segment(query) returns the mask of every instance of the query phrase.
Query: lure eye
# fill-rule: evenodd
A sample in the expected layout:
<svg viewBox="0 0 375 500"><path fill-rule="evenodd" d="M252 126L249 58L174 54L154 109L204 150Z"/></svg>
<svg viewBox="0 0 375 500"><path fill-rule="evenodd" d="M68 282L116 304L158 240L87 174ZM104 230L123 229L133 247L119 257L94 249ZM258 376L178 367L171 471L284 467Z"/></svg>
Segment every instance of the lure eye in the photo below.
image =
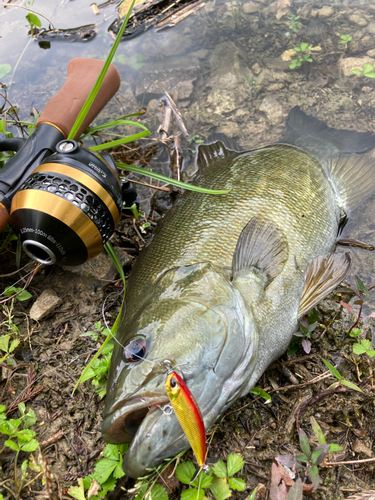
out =
<svg viewBox="0 0 375 500"><path fill-rule="evenodd" d="M170 384L173 389L177 387L178 387L178 383L175 378L172 377L170 383Z"/></svg>
<svg viewBox="0 0 375 500"><path fill-rule="evenodd" d="M143 337L138 337L133 339L124 347L123 352L124 361L128 363L135 363L141 361L145 357L146 351L146 339Z"/></svg>

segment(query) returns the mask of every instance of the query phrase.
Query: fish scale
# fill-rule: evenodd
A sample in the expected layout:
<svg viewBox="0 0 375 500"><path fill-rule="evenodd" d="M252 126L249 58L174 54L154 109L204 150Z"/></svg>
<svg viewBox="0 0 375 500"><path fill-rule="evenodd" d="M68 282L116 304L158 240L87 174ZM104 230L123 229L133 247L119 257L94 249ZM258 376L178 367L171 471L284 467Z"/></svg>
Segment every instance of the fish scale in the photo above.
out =
<svg viewBox="0 0 375 500"><path fill-rule="evenodd" d="M310 155L292 147L282 145L245 154L235 160L231 166L226 165L207 171L199 177L196 184L206 188L231 190L227 195L209 196L200 193L188 192L178 200L166 216L152 243L152 250L141 255L130 276L127 303L134 311L133 301L138 302L154 280L166 269L208 260L225 269L231 269L234 252L239 235L252 216L261 213L277 224L288 236L290 264L295 267L294 255L302 269L312 258L321 253L331 251L334 245L340 218L335 195L329 181L320 164ZM275 199L273 195L276 191L283 194ZM315 210L318 203L321 210Z"/></svg>

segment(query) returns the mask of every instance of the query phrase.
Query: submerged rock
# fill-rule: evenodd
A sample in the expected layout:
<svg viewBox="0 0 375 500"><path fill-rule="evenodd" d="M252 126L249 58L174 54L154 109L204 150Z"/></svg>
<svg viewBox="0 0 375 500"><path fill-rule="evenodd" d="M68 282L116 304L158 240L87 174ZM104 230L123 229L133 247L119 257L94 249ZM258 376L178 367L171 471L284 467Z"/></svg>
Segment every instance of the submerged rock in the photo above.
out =
<svg viewBox="0 0 375 500"><path fill-rule="evenodd" d="M264 112L269 120L273 123L277 123L283 120L283 111L282 106L279 102L274 99L270 97L263 98L263 100L259 110Z"/></svg>
<svg viewBox="0 0 375 500"><path fill-rule="evenodd" d="M374 67L375 63L375 59L368 57L357 58L353 57L348 57L350 58L344 58L339 61L340 69L344 75L345 76L351 76L353 75L352 70L356 68L361 69L362 71L363 65L363 64L368 63L373 65Z"/></svg>
<svg viewBox="0 0 375 500"><path fill-rule="evenodd" d="M351 14L353 15L349 16L349 21L353 24L355 24L362 27L367 26L368 23L364 17L358 14Z"/></svg>
<svg viewBox="0 0 375 500"><path fill-rule="evenodd" d="M317 13L320 19L325 18L331 17L334 13L334 9L330 6L323 6L322 8L317 10Z"/></svg>

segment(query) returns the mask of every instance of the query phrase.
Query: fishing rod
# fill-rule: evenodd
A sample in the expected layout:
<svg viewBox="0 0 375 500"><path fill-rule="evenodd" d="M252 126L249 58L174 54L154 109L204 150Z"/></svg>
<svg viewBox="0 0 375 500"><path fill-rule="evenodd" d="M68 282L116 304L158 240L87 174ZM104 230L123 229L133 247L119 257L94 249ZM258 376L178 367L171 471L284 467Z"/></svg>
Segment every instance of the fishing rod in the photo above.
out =
<svg viewBox="0 0 375 500"><path fill-rule="evenodd" d="M8 138L0 141L0 151L12 151L16 153L0 171L0 233L9 222L21 241L23 250L35 261L49 265L57 263L67 265L78 265L99 254L117 226L122 211L123 201L130 207L138 197L130 182L120 182L116 164L108 153L99 154L79 146L77 140L66 139L105 63L99 59L75 58L68 65L66 82L59 92L49 100L39 118L34 132L27 138ZM118 90L121 80L116 68L111 65L92 105L74 138L78 139Z"/></svg>

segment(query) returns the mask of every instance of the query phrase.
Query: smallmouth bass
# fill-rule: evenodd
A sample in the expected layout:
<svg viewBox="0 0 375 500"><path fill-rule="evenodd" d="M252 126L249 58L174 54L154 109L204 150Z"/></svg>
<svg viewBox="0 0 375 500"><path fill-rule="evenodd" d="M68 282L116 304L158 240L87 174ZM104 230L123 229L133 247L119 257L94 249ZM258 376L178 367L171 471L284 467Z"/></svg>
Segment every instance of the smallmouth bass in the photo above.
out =
<svg viewBox="0 0 375 500"><path fill-rule="evenodd" d="M350 253L334 253L338 232L346 214L375 190L375 162L369 150L375 146L375 134L332 129L319 120L309 117L296 106L288 116L286 137L278 143L254 150L242 151L232 140L219 135L215 141L198 147L196 161L199 169L195 184L212 189L231 189L227 195L213 196L192 192L184 193L160 224L150 245L142 251L129 279L126 306L117 337L122 346L115 345L108 382L103 427L104 440L113 443L132 442L123 460L124 471L131 477L139 477L166 458L188 448L188 442L175 415L165 415L159 407L169 402L165 387L167 373L164 363L167 359L174 370L180 370L201 411L206 429L233 403L252 389L269 364L285 352L298 326L298 320L341 282L350 268Z"/></svg>

